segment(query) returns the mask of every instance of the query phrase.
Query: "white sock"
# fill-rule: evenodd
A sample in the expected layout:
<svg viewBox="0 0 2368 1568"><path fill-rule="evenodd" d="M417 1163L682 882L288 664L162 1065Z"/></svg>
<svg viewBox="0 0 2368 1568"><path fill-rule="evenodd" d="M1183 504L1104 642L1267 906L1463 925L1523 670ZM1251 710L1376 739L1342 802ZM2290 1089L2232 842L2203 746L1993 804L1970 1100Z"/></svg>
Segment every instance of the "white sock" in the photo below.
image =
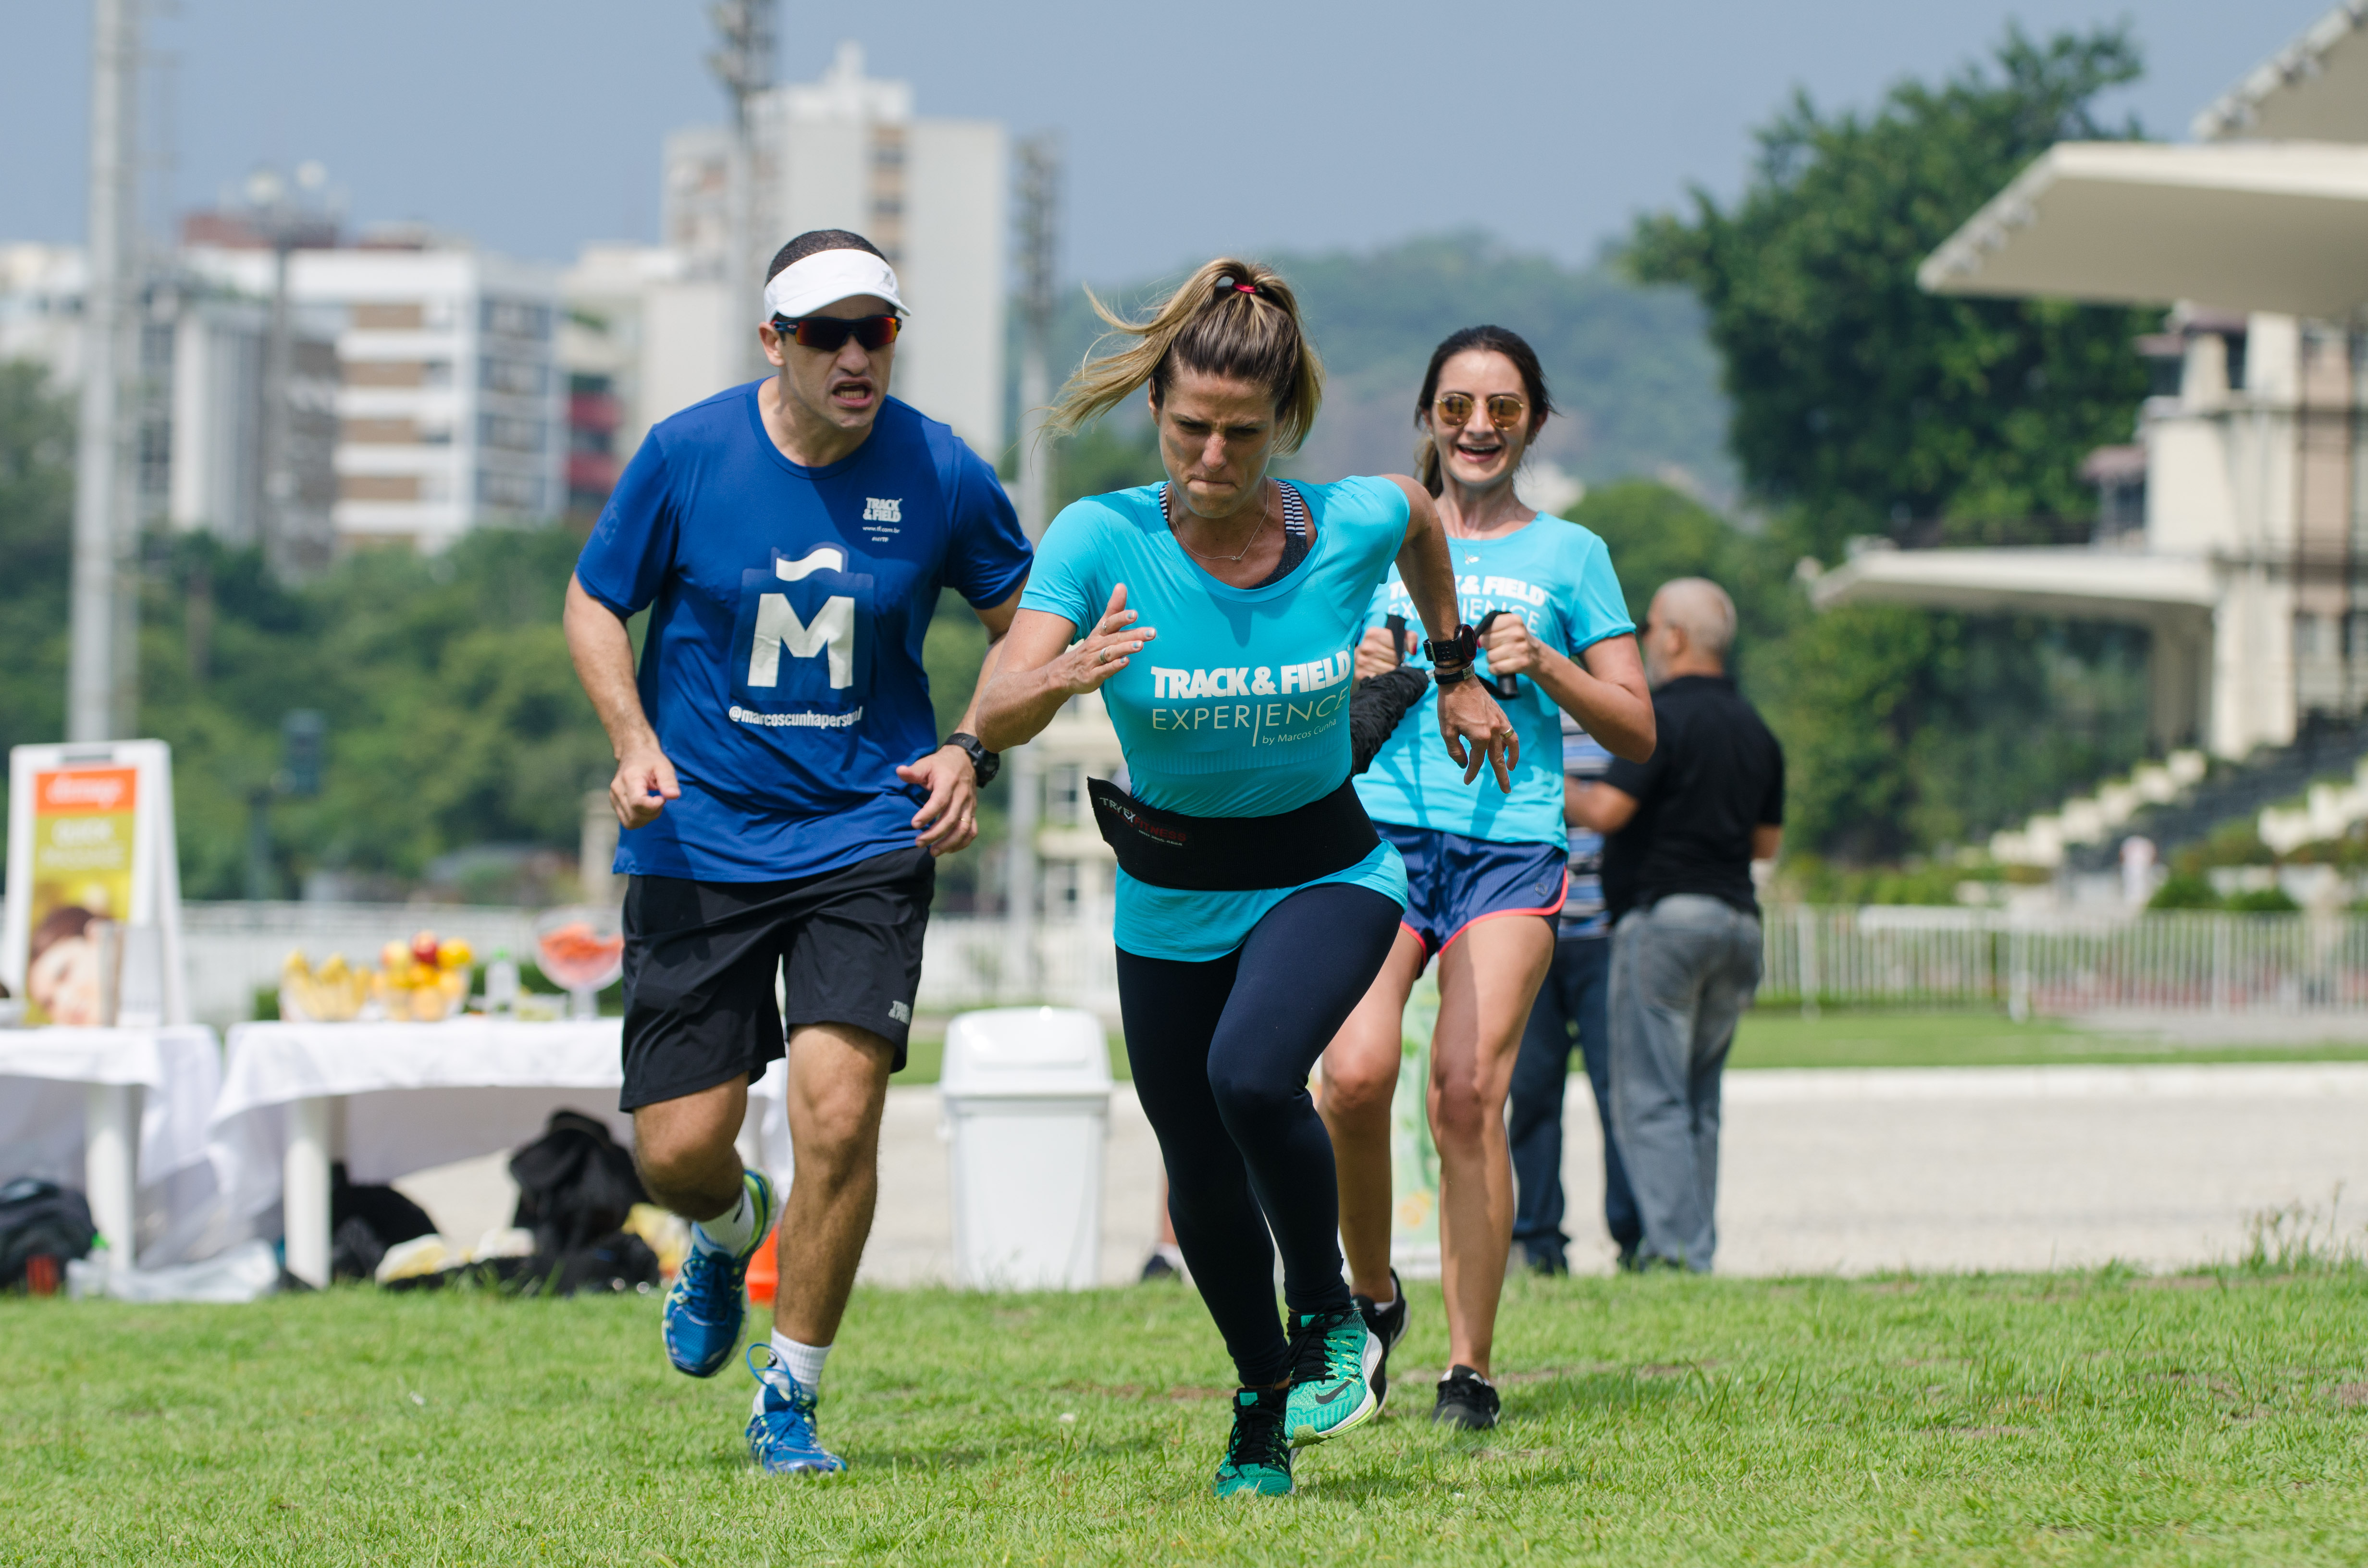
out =
<svg viewBox="0 0 2368 1568"><path fill-rule="evenodd" d="M1179 1244L1173 1243L1161 1243L1155 1245L1153 1253L1179 1272L1184 1269L1185 1266Z"/></svg>
<svg viewBox="0 0 2368 1568"><path fill-rule="evenodd" d="M803 1344L776 1330L770 1335L769 1344L774 1354L784 1368L810 1395L817 1395L825 1360L833 1346L827 1345L819 1346Z"/></svg>
<svg viewBox="0 0 2368 1568"><path fill-rule="evenodd" d="M738 1200L733 1209L718 1218L694 1222L692 1229L695 1241L706 1250L737 1255L746 1251L757 1238L755 1234L757 1216L749 1187L744 1178Z"/></svg>

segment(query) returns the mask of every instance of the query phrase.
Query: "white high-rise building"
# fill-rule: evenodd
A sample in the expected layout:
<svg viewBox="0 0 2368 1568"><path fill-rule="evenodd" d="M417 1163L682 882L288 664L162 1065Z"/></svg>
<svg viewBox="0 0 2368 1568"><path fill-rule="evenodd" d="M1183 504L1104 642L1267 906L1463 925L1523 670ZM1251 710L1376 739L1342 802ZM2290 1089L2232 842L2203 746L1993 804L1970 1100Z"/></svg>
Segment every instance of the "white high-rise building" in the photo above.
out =
<svg viewBox="0 0 2368 1568"><path fill-rule="evenodd" d="M138 370L126 391L136 432L135 504L143 526L209 531L239 549L265 543L263 454L269 305L233 287L176 268L149 278L140 290ZM297 538L279 541L283 551L314 564L325 547L335 488L333 452L336 436L336 313L313 307L291 312L287 464L293 489L281 511L281 526ZM0 245L0 359L27 359L45 368L52 394L69 394L79 387L84 360L83 302L88 270L77 246Z"/></svg>
<svg viewBox="0 0 2368 1568"><path fill-rule="evenodd" d="M851 230L873 241L895 267L912 320L896 350L893 393L949 425L992 462L1002 454L1009 150L1006 130L999 122L916 118L910 84L867 77L861 46L848 41L819 81L775 87L754 100L756 255L748 259L757 279L775 249L798 233L825 227ZM665 141L664 242L684 256L692 276L718 276L728 235L729 131L719 125L676 131ZM762 310L753 298L727 313L753 335ZM674 410L653 408L653 419Z"/></svg>
<svg viewBox="0 0 2368 1568"><path fill-rule="evenodd" d="M335 530L340 546L399 542L436 551L477 526L524 526L550 520L564 510L565 387L556 359L557 268L415 239L293 253L290 296L306 313L335 320L337 365ZM270 294L273 260L269 251L194 246L184 254L188 268L260 300Z"/></svg>

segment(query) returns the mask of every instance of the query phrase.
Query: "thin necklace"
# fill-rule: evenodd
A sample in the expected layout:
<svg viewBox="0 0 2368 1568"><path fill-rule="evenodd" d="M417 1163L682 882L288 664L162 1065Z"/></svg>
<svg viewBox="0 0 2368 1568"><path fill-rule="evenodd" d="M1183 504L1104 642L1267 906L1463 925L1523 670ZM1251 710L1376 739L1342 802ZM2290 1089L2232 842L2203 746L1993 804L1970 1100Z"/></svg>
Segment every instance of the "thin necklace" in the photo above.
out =
<svg viewBox="0 0 2368 1568"><path fill-rule="evenodd" d="M1236 564L1246 557L1248 549L1260 538L1269 520L1265 500L1262 494L1259 522L1240 551L1229 556L1200 551L1184 541L1177 531L1175 522L1168 507L1168 499L1173 485L1163 484L1161 495L1163 517L1177 542L1190 553L1205 560L1221 561Z"/></svg>

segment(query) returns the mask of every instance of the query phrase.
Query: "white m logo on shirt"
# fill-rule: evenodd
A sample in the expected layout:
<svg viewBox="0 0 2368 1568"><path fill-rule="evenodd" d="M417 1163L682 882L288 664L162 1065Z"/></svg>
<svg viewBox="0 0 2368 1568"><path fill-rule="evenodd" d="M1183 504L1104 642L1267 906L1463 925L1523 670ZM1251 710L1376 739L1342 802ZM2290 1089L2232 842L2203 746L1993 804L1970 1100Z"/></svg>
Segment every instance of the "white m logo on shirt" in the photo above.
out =
<svg viewBox="0 0 2368 1568"><path fill-rule="evenodd" d="M856 626L855 601L851 596L834 596L826 600L811 623L802 620L784 594L760 595L749 656L747 685L752 687L769 687L779 685L780 660L784 649L792 656L804 658L827 653L829 687L836 689L853 686ZM775 561L775 574L783 581L799 582L819 568L844 571L845 554L833 547L822 546L797 562Z"/></svg>

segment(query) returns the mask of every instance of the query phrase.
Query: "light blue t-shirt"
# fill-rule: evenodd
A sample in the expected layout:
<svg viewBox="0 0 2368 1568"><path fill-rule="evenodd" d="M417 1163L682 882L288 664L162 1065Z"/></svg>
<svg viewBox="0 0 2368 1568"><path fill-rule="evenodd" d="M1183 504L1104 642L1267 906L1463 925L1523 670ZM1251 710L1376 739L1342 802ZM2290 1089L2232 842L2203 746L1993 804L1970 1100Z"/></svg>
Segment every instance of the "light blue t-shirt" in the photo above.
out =
<svg viewBox="0 0 2368 1568"><path fill-rule="evenodd" d="M1439 739L1436 686L1396 728L1356 788L1375 820L1493 842L1565 845L1560 709L1535 681L1523 676L1516 698L1500 700L1519 736L1520 756L1509 794L1496 788L1486 768L1477 789L1467 785ZM1457 576L1461 617L1475 628L1492 609L1519 615L1540 641L1570 657L1605 638L1634 631L1622 594L1602 540L1580 525L1542 515L1512 533L1487 540L1451 539L1446 541ZM1371 607L1367 624L1377 627L1394 613L1418 626L1410 598L1393 566ZM1418 645L1407 663L1428 668Z"/></svg>
<svg viewBox="0 0 2368 1568"><path fill-rule="evenodd" d="M1126 585L1129 606L1158 636L1101 687L1135 797L1156 808L1196 816L1266 816L1291 811L1335 791L1350 771L1349 702L1353 685L1353 656L1373 594L1404 542L1409 517L1406 495L1393 482L1362 476L1326 485L1300 485L1316 534L1310 554L1280 581L1257 589L1228 586L1193 562L1172 536L1159 507L1157 485L1084 498L1063 510L1045 532L1020 607L1063 616L1083 631L1099 620L1116 585ZM1116 941L1125 951L1150 958L1207 962L1236 949L1261 917L1298 887L1250 892L1193 892L1146 885L1120 869L1116 881ZM1361 862L1318 881L1365 885L1404 904L1406 881L1401 858L1385 841Z"/></svg>

